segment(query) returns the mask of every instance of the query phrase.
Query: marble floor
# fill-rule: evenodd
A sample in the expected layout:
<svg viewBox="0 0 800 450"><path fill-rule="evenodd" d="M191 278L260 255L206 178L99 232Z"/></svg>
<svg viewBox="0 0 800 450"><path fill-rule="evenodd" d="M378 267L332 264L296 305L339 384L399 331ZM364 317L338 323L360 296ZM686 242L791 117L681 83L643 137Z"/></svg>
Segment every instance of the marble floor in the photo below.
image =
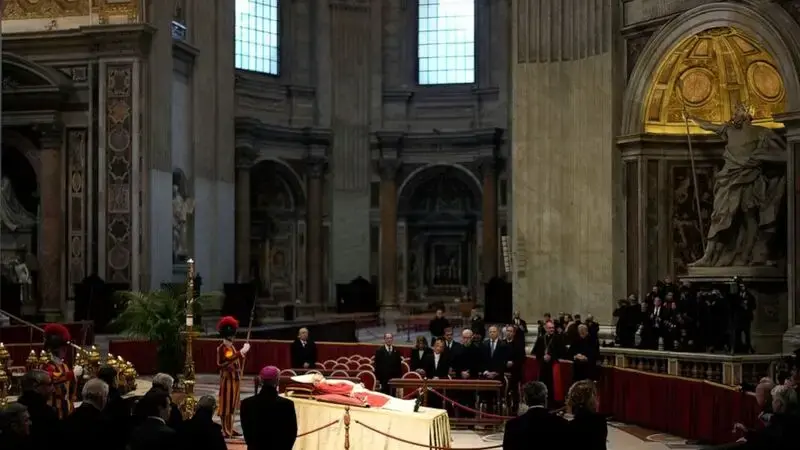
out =
<svg viewBox="0 0 800 450"><path fill-rule="evenodd" d="M618 423L609 422L609 450L670 450L697 449L699 446L689 444L683 439L661 433L645 430L641 428ZM502 443L502 433L489 433L464 430L454 430L452 434L453 438L452 448L457 449L478 448L489 447L495 445L499 447ZM196 396L209 395L216 395L218 387L215 375L198 375L196 390ZM244 382L241 387L242 399L253 395L253 385ZM245 450L246 448L240 440L231 440L228 444L229 449ZM237 430L241 430L237 415L235 426Z"/></svg>

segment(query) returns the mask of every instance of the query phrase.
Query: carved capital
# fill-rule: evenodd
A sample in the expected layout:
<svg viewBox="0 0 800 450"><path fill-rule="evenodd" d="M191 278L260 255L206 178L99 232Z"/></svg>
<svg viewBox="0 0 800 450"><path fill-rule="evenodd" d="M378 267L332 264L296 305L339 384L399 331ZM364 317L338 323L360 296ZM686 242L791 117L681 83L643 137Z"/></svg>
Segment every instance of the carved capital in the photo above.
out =
<svg viewBox="0 0 800 450"><path fill-rule="evenodd" d="M377 161L377 169L381 179L384 181L395 180L399 170L402 165L402 161L395 159L388 159L384 158Z"/></svg>
<svg viewBox="0 0 800 450"><path fill-rule="evenodd" d="M64 140L64 127L59 123L53 123L51 124L40 125L35 128L40 134L40 143L43 150L61 150Z"/></svg>
<svg viewBox="0 0 800 450"><path fill-rule="evenodd" d="M320 157L308 157L305 161L307 169L307 173L310 178L320 178L324 175L327 168L327 159Z"/></svg>
<svg viewBox="0 0 800 450"><path fill-rule="evenodd" d="M235 157L236 167L240 169L248 169L252 167L258 157L259 153L256 149L251 146L247 145L241 145L240 146L238 142L235 151Z"/></svg>

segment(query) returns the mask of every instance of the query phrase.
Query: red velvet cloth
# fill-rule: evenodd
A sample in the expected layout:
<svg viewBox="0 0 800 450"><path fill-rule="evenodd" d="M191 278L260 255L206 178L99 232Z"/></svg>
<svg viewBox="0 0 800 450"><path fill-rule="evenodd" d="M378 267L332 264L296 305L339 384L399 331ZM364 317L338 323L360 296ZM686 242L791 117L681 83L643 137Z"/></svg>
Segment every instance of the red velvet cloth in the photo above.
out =
<svg viewBox="0 0 800 450"><path fill-rule="evenodd" d="M604 367L599 369L600 377L598 385L601 412L611 416L616 421L628 423L690 439L696 439L715 444L732 442L737 438L731 432L734 422L740 422L749 427L755 427L759 410L753 395L738 392L730 388L703 381ZM269 364L284 368L289 367L289 341L251 341L251 348L244 365L246 373L256 373L263 366ZM156 372L155 344L150 342L111 341L110 352L132 361L141 374L151 374ZM357 354L371 357L380 344L317 343L319 361ZM215 352L219 339L199 339L194 346L194 355L197 373L216 373ZM560 379L565 394L572 381L572 364L563 360L560 365ZM530 355L525 362L524 382L536 379L538 375L538 363ZM397 346L404 356L409 356L411 348ZM22 358L27 356L28 347L26 345Z"/></svg>
<svg viewBox="0 0 800 450"><path fill-rule="evenodd" d="M4 327L0 327L0 341L6 345L11 344L15 344L42 343L44 339L42 332L34 329L26 325L11 325ZM74 343L80 345L94 345L94 333L93 322L89 321L80 322L64 323L63 325L67 328ZM38 324L41 329L47 324Z"/></svg>

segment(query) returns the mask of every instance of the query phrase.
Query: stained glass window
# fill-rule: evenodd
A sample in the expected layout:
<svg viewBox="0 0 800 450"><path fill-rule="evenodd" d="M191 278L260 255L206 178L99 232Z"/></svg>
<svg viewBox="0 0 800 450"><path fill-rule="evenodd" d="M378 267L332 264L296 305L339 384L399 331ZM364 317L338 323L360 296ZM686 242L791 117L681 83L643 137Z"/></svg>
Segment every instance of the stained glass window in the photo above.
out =
<svg viewBox="0 0 800 450"><path fill-rule="evenodd" d="M235 64L235 68L274 75L278 75L280 61L279 48L279 0L235 0Z"/></svg>
<svg viewBox="0 0 800 450"><path fill-rule="evenodd" d="M475 76L475 0L418 0L418 69L419 83L425 85L474 83Z"/></svg>

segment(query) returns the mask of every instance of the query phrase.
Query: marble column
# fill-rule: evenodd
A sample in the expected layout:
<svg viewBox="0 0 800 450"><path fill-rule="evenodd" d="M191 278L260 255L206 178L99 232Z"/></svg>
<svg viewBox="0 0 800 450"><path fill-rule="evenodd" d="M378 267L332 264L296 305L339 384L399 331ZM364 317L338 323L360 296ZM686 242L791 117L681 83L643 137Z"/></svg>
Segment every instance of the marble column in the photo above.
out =
<svg viewBox="0 0 800 450"><path fill-rule="evenodd" d="M323 187L323 180L327 161L323 158L310 158L306 160L307 166L307 215L306 270L307 276L306 303L321 304L323 299L322 292L323 257L323 213L322 209Z"/></svg>
<svg viewBox="0 0 800 450"><path fill-rule="evenodd" d="M800 111L777 115L774 119L784 123L786 128L787 150L787 257L787 276L788 298L786 315L788 328L783 337L783 352L791 352L800 347L800 260L800 227L798 227L798 214L800 214L800 153Z"/></svg>
<svg viewBox="0 0 800 450"><path fill-rule="evenodd" d="M63 140L63 128L53 125L43 132L40 142L41 146L40 155L40 186L41 212L40 216L41 240L39 247L39 286L41 297L41 311L45 316L46 321L58 321L62 316L62 305L64 289L62 273L62 253L65 247L64 236L64 211L62 207L62 198L65 192L61 160Z"/></svg>
<svg viewBox="0 0 800 450"><path fill-rule="evenodd" d="M398 160L383 160L379 161L380 185L379 199L380 217L380 304L382 308L392 308L397 306L397 225L398 221L397 206L397 174L400 164Z"/></svg>
<svg viewBox="0 0 800 450"><path fill-rule="evenodd" d="M250 181L250 171L258 153L251 147L236 147L236 158L235 217L236 279L237 283L246 283L251 281L250 264L251 257L250 252L251 248Z"/></svg>
<svg viewBox="0 0 800 450"><path fill-rule="evenodd" d="M498 248L497 189L497 162L495 157L488 157L480 161L480 166L482 174L482 187L483 191L482 204L482 220L483 224L482 241L482 269L483 283L487 282L498 275L498 256L497 252Z"/></svg>

